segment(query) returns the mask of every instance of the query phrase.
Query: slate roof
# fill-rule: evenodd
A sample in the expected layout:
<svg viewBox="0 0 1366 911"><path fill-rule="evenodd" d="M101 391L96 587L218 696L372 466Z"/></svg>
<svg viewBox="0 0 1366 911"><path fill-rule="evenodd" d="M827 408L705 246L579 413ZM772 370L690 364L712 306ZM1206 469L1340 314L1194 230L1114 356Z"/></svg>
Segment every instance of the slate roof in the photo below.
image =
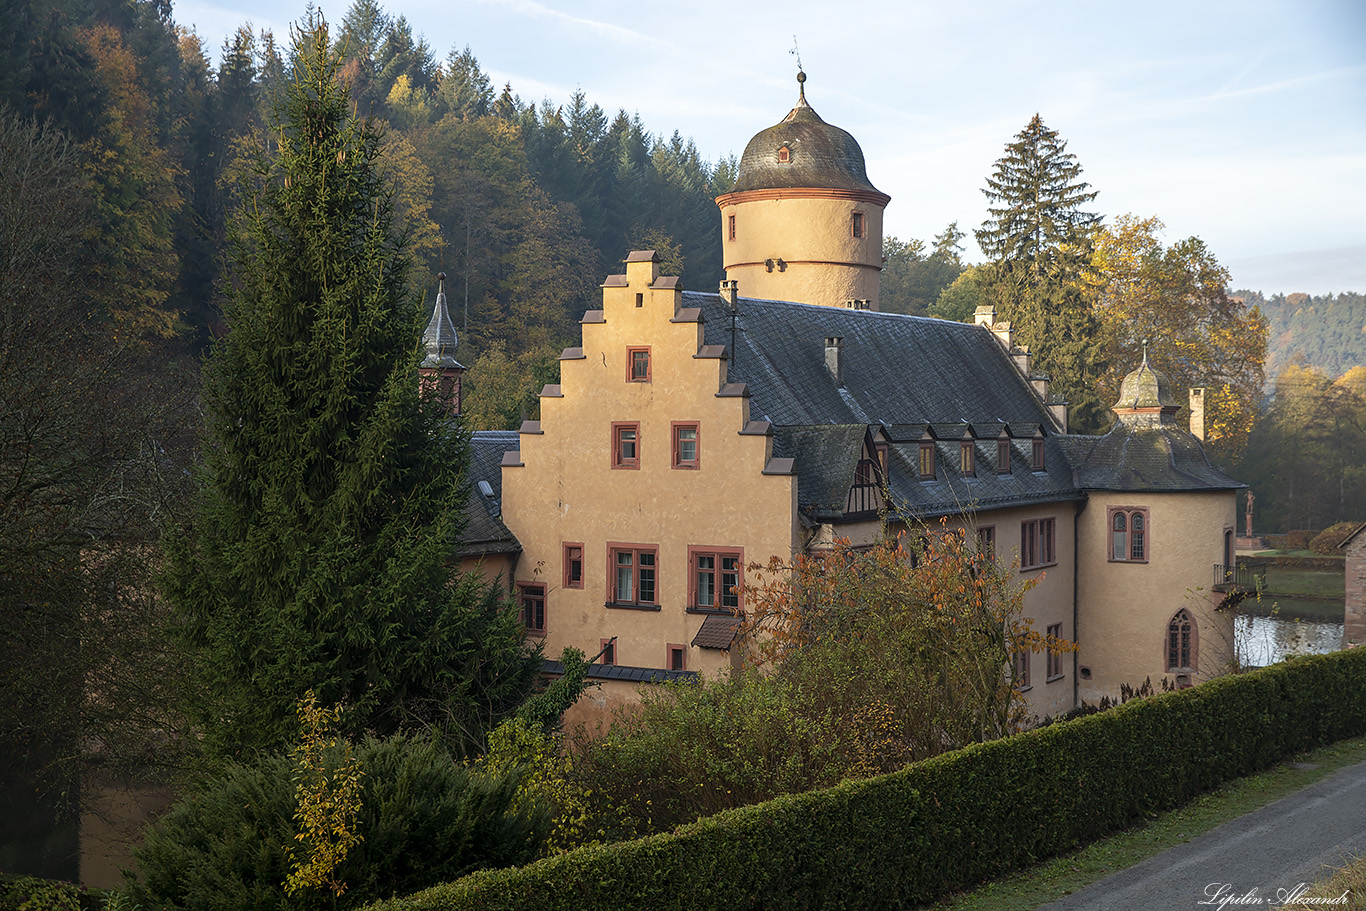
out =
<svg viewBox="0 0 1366 911"><path fill-rule="evenodd" d="M1195 437L1178 425L1134 426L1120 420L1107 434L1100 436L1065 436L1059 440L1076 468L1078 485L1085 489L1124 491L1185 491L1242 489L1245 485L1228 477L1210 464L1201 445Z"/></svg>
<svg viewBox="0 0 1366 911"><path fill-rule="evenodd" d="M739 163L736 183L731 193L759 189L800 188L824 188L861 190L884 195L873 186L867 177L865 159L859 144L847 131L825 122L806 102L803 87L796 105L781 122L756 134L747 145ZM789 162L779 161L779 148L789 149Z"/></svg>
<svg viewBox="0 0 1366 911"><path fill-rule="evenodd" d="M700 648L727 650L731 647L743 621L740 617L725 615L711 615L706 617L692 640L691 644Z"/></svg>
<svg viewBox="0 0 1366 911"><path fill-rule="evenodd" d="M469 491L466 498L465 515L467 524L459 552L461 556L476 556L481 554L514 553L521 551L520 544L501 519L501 464L504 452L519 449L518 433L509 431L482 431L471 434L471 460L469 476ZM492 498L485 497L479 490L478 483L482 480L488 482L494 493Z"/></svg>
<svg viewBox="0 0 1366 911"><path fill-rule="evenodd" d="M841 517L867 428L879 425L889 440L889 491L896 506L923 518L959 513L968 508L1024 505L1081 498L1045 407L988 330L968 324L885 313L741 298L735 334L735 359L727 371L727 383L744 383L750 393L750 420L768 420L774 427L774 456L796 458L799 505L808 516L827 522ZM684 291L681 307L697 307L703 315L705 343L731 345L730 317L719 295ZM919 443L927 428L936 436L936 479L919 480ZM958 449L969 424L976 434L976 476L962 477ZM825 364L825 338L842 338L843 384L837 384ZM1011 475L996 473L996 441L1004 426L1012 438ZM1032 438L1043 428L1046 472L1032 471Z"/></svg>
<svg viewBox="0 0 1366 911"><path fill-rule="evenodd" d="M699 672L617 665L592 664L586 677L591 680L619 680L638 683L663 683L673 681L699 682L701 678ZM547 659L542 662L541 673L558 677L563 674L563 662Z"/></svg>

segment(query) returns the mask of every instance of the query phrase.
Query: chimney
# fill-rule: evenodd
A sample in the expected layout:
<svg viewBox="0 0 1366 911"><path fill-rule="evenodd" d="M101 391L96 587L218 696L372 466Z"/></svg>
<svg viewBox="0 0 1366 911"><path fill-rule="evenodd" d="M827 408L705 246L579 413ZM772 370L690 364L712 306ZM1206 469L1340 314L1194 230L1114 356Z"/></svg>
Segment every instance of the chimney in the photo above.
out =
<svg viewBox="0 0 1366 911"><path fill-rule="evenodd" d="M1206 389L1202 387L1190 388L1189 402L1190 418L1190 433L1203 442L1205 438L1205 395Z"/></svg>
<svg viewBox="0 0 1366 911"><path fill-rule="evenodd" d="M844 385L843 374L843 349L841 337L826 337L825 342L825 364L839 387Z"/></svg>
<svg viewBox="0 0 1366 911"><path fill-rule="evenodd" d="M719 292L721 299L728 309L733 311L737 307L738 291L738 280L724 279L720 281Z"/></svg>

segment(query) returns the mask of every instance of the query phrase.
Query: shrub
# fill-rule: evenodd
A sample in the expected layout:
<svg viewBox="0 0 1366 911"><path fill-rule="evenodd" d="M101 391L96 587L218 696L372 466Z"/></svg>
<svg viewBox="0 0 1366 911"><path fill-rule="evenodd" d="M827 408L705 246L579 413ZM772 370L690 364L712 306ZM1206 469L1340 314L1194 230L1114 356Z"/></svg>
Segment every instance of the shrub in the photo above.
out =
<svg viewBox="0 0 1366 911"><path fill-rule="evenodd" d="M337 876L347 887L336 908L356 907L379 898L401 895L481 869L523 863L534 858L547 830L547 815L540 807L513 807L520 776L516 771L500 776L478 775L456 763L447 752L429 740L399 736L385 740L367 739L355 751L364 772L357 827L362 839L338 866ZM233 911L248 907L256 909L332 907L321 891L288 897L283 885L290 871L287 850L295 841L295 765L281 756L250 766L230 766L222 776L179 803L149 831L143 846L134 852L143 876L135 897L175 908Z"/></svg>
<svg viewBox="0 0 1366 911"><path fill-rule="evenodd" d="M1300 529L1300 530L1290 530L1285 537L1285 549L1290 551L1308 549L1311 541L1317 533L1313 530Z"/></svg>
<svg viewBox="0 0 1366 911"><path fill-rule="evenodd" d="M1328 555L1343 553L1339 545L1343 540L1360 522L1339 522L1322 531L1309 542L1309 549L1316 554Z"/></svg>

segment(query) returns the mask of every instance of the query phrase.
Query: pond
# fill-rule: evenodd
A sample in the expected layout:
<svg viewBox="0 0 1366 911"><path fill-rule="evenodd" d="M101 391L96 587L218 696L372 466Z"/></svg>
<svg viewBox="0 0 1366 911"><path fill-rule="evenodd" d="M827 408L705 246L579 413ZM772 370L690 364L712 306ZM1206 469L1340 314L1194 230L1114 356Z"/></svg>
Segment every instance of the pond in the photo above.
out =
<svg viewBox="0 0 1366 911"><path fill-rule="evenodd" d="M1321 654L1342 649L1343 623L1314 619L1291 618L1282 614L1277 616L1243 615L1235 620L1235 644L1240 662L1244 667L1259 667L1266 666L1296 655Z"/></svg>
<svg viewBox="0 0 1366 911"><path fill-rule="evenodd" d="M1345 575L1342 570L1285 566L1272 564L1263 569L1265 589L1258 599L1246 601L1235 625L1235 643L1240 661L1246 667L1266 666L1296 655L1319 654L1342 649Z"/></svg>

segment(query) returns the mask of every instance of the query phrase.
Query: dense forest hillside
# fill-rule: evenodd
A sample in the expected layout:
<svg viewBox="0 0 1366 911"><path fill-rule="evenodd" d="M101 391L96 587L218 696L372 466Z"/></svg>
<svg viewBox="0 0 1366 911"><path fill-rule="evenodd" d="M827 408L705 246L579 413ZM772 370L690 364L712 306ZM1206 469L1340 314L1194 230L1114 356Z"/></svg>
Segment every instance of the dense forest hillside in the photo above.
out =
<svg viewBox="0 0 1366 911"><path fill-rule="evenodd" d="M1329 377L1340 377L1354 367L1366 366L1366 295L1349 292L1333 295L1311 296L1303 293L1277 294L1268 299L1258 292L1238 291L1236 295L1259 307L1269 322L1267 373L1269 381L1293 363L1315 368Z"/></svg>

